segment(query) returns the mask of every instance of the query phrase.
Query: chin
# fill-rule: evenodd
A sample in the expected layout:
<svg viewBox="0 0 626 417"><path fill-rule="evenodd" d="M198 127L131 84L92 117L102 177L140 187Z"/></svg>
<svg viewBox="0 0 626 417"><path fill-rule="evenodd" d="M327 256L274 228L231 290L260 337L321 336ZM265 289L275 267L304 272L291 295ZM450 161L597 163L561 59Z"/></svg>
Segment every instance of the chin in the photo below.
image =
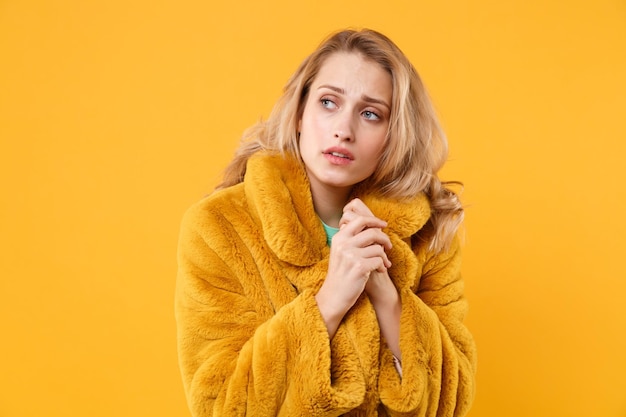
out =
<svg viewBox="0 0 626 417"><path fill-rule="evenodd" d="M328 181L324 181L324 184L329 187L340 188L348 188L353 187L362 181L347 180L347 181L330 180Z"/></svg>

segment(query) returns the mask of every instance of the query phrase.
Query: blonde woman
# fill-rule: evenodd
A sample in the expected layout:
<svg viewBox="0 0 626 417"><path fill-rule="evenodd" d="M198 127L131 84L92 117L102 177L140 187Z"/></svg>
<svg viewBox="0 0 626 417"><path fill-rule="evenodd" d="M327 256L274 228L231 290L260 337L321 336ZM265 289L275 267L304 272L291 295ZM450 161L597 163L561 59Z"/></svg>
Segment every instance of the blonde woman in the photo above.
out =
<svg viewBox="0 0 626 417"><path fill-rule="evenodd" d="M216 191L188 210L181 227L176 304L180 364L189 405L193 416L464 416L473 400L476 359L474 340L463 323L467 308L463 290L457 229L464 216L458 196L441 182L436 174L446 160L447 142L416 70L392 41L374 30L344 30L329 37L296 69L268 120L250 128Z"/></svg>

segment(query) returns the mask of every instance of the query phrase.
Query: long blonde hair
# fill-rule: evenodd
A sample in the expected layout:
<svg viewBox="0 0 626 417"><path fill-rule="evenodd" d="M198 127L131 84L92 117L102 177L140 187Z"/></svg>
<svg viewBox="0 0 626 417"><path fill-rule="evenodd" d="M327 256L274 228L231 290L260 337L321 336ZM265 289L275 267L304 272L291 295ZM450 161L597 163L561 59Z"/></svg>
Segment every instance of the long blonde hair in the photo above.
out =
<svg viewBox="0 0 626 417"><path fill-rule="evenodd" d="M373 175L362 184L369 190L374 190L381 195L399 199L409 198L423 192L429 197L432 211L427 233L431 250L438 252L448 247L463 219L464 211L457 194L439 180L437 173L446 161L448 148L447 141L427 92L416 70L399 48L387 36L372 30L343 30L330 36L310 55L304 60L285 86L283 94L274 107L268 119L253 126L244 133L241 145L225 171L223 181L217 188L224 188L243 181L248 158L259 150L266 150L291 154L300 160L297 129L311 85L326 59L332 54L339 52L359 53L365 58L377 63L392 76L392 102L388 138L378 165Z"/></svg>

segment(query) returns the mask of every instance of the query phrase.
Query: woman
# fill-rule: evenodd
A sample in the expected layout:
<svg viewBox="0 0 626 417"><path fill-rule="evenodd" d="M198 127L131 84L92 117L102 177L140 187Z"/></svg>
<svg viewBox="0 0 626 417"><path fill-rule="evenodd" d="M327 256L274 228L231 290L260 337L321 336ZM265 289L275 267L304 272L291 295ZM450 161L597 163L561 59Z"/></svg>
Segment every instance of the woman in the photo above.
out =
<svg viewBox="0 0 626 417"><path fill-rule="evenodd" d="M181 231L176 305L180 363L189 404L194 416L379 416L465 416L474 395L475 345L463 322L467 308L460 276L459 244L455 234L464 213L457 195L440 182L436 174L445 161L447 144L419 76L401 51L385 35L369 30L336 32L299 66L268 120L250 129L217 190L186 212Z"/></svg>

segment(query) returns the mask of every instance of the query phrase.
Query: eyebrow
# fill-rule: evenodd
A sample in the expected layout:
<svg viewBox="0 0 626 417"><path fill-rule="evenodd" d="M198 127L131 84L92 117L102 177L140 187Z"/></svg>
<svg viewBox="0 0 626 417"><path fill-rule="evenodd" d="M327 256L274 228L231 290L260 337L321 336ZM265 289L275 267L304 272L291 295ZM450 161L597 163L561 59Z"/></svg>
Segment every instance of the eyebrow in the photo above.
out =
<svg viewBox="0 0 626 417"><path fill-rule="evenodd" d="M362 95L362 100L369 103L379 104L391 109L390 105L383 100L377 99L366 95ZM326 88L334 91L340 94L345 95L345 90L341 88L334 86L326 84L318 86L318 89Z"/></svg>

